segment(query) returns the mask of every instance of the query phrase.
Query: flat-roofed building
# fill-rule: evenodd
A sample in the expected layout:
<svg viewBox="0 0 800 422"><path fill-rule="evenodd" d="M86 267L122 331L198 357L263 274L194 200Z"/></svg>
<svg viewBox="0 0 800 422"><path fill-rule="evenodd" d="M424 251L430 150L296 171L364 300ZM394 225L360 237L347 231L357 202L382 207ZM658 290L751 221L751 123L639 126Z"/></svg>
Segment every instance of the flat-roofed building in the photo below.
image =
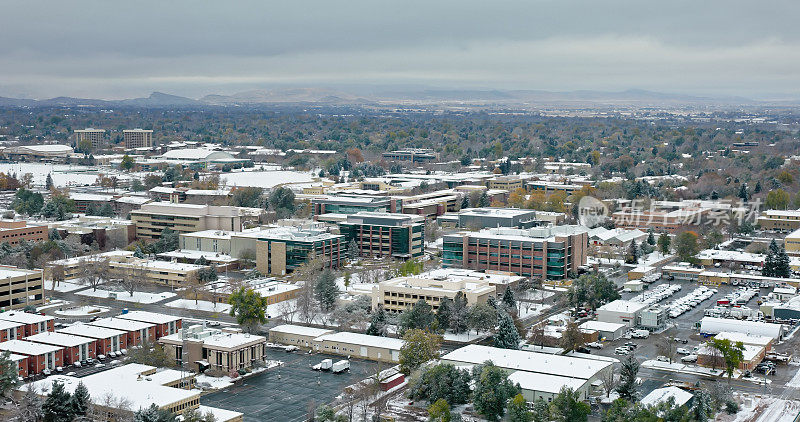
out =
<svg viewBox="0 0 800 422"><path fill-rule="evenodd" d="M443 363L448 363L457 366L467 366L480 365L486 361L490 361L510 374L520 371L528 374L519 374L514 377L521 381L525 380L529 390L538 396L540 394L546 399L551 398L550 394L554 387L538 390L532 385L540 375L549 376L539 378L540 382L550 384L557 381L553 377L563 378L564 385L571 385L576 379L583 382L575 390L581 392L581 400L588 400L592 392L591 385L597 381L602 381L603 377L611 372L616 359L592 356L580 357L518 350L504 349L474 344L462 347L444 355L439 359Z"/></svg>
<svg viewBox="0 0 800 422"><path fill-rule="evenodd" d="M321 228L273 227L236 233L232 238L232 254L236 256L247 251L255 252L256 267L262 274L277 275L284 275L294 270L314 257L321 259L327 267L338 268L343 262L346 245L343 235L331 233Z"/></svg>
<svg viewBox="0 0 800 422"><path fill-rule="evenodd" d="M29 357L24 355L18 355L10 352L8 358L14 363L18 377L23 379L28 377L29 361Z"/></svg>
<svg viewBox="0 0 800 422"><path fill-rule="evenodd" d="M717 333L714 337L716 339L726 339L734 343L741 342L746 345L750 345L762 347L768 352L771 351L775 341L772 337L754 334L750 334L737 332L724 332Z"/></svg>
<svg viewBox="0 0 800 422"><path fill-rule="evenodd" d="M70 334L55 332L45 332L26 337L25 341L61 347L63 348L63 361L64 365L70 365L76 362L82 362L90 358L94 359L96 356L96 342L97 340Z"/></svg>
<svg viewBox="0 0 800 422"><path fill-rule="evenodd" d="M138 128L137 129L123 130L123 140L126 149L147 148L151 148L153 145L153 130L146 130Z"/></svg>
<svg viewBox="0 0 800 422"><path fill-rule="evenodd" d="M348 216L346 221L339 223L339 229L347 245L354 241L358 248L361 256L374 257L392 257L405 259L419 257L424 254L424 218L405 214L393 213L360 212Z"/></svg>
<svg viewBox="0 0 800 422"><path fill-rule="evenodd" d="M424 163L436 161L438 160L438 155L432 149L416 148L409 148L387 152L382 153L382 157L386 160L391 161L396 161L416 163Z"/></svg>
<svg viewBox="0 0 800 422"><path fill-rule="evenodd" d="M549 403L557 396L563 387L567 387L578 393L580 397L584 399L588 398L591 386L585 379L575 378L523 371L515 371L508 374L508 380L520 386L521 393L527 402L532 403L541 398Z"/></svg>
<svg viewBox="0 0 800 422"><path fill-rule="evenodd" d="M0 243L8 243L11 245L16 245L23 240L27 242L44 242L47 238L49 233L47 225L28 225L26 221L22 220L10 220L4 219L0 221Z"/></svg>
<svg viewBox="0 0 800 422"><path fill-rule="evenodd" d="M181 233L179 236L179 247L183 250L192 250L210 252L231 255L231 240L232 236L236 232L227 230L205 230L189 233Z"/></svg>
<svg viewBox="0 0 800 422"><path fill-rule="evenodd" d="M264 363L266 356L266 337L244 333L237 329L214 329L196 325L174 334L160 338L158 342L164 346L169 356L173 356L178 364L182 364L185 355L186 363L196 366L199 372L209 368L227 374L240 369L251 368L260 363Z"/></svg>
<svg viewBox="0 0 800 422"><path fill-rule="evenodd" d="M301 285L278 280L274 278L270 277L242 280L236 283L232 283L223 277L216 281L207 284L206 289L200 297L207 297L214 302L219 303L228 303L230 296L239 288L236 286L243 286L256 292L266 301L268 305L272 305L296 298L301 289Z"/></svg>
<svg viewBox="0 0 800 422"><path fill-rule="evenodd" d="M346 356L350 356L382 362L398 363L400 350L404 344L403 340L395 338L368 335L359 333L347 332L338 332L322 335L314 339L314 350L320 353L331 353Z"/></svg>
<svg viewBox="0 0 800 422"><path fill-rule="evenodd" d="M761 213L757 220L757 223L762 229L785 232L790 232L800 229L800 210L766 210Z"/></svg>
<svg viewBox="0 0 800 422"><path fill-rule="evenodd" d="M96 348L95 355L106 355L110 352L118 352L128 347L127 340L128 336L126 331L101 327L82 323L76 323L58 330L57 332L84 337L96 340L95 344Z"/></svg>
<svg viewBox="0 0 800 422"><path fill-rule="evenodd" d="M482 230L478 232L462 232L443 236L443 251L442 266L447 267L457 267L484 270L505 271L528 277L535 277L550 280L563 280L578 271L579 267L586 264L588 235L584 226L562 226L536 227L529 229L499 228Z"/></svg>
<svg viewBox="0 0 800 422"><path fill-rule="evenodd" d="M743 344L744 348L742 352L742 358L739 363L737 368L741 371L754 371L756 366L764 359L766 352L765 347L748 344ZM707 344L703 344L697 352L697 364L701 366L717 368L725 368L725 362L722 356L718 351Z"/></svg>
<svg viewBox="0 0 800 422"><path fill-rule="evenodd" d="M23 326L17 330L17 338L23 338L35 334L48 331L54 331L54 317L20 311L14 311L10 312L4 312L0 313L0 320L9 321L15 323L22 324Z"/></svg>
<svg viewBox="0 0 800 422"><path fill-rule="evenodd" d="M23 323L0 320L0 342L9 340L13 340L19 338L24 331L24 325Z"/></svg>
<svg viewBox="0 0 800 422"><path fill-rule="evenodd" d="M454 299L459 292L463 293L469 305L473 305L487 302L489 298L496 296L496 288L486 280L468 277L458 278L413 276L399 277L378 283L372 290L372 308L376 310L380 304L388 312L401 312L411 307L419 300L425 300L436 311L444 297Z"/></svg>
<svg viewBox="0 0 800 422"><path fill-rule="evenodd" d="M624 324L629 327L634 327L638 326L641 313L650 306L642 302L636 302L619 299L600 306L597 310L597 321L621 324Z"/></svg>
<svg viewBox="0 0 800 422"><path fill-rule="evenodd" d="M476 230L490 228L505 227L526 229L537 226L546 225L554 221L562 222L565 216L563 213L548 213L532 210L512 208L469 208L460 210L457 214L445 214L442 218L452 215L456 220L456 226L462 228ZM561 218L553 218L552 214L560 214ZM443 226L446 223L442 221Z"/></svg>
<svg viewBox="0 0 800 422"><path fill-rule="evenodd" d="M207 230L224 230L240 232L246 222L255 223L259 222L264 214L264 209L224 206L163 203L164 202L156 202L143 205L140 209L131 212L131 219L135 225L137 238L146 239L158 239L165 228L169 228L179 234L190 233Z"/></svg>
<svg viewBox="0 0 800 422"><path fill-rule="evenodd" d="M794 256L800 256L800 228L792 232L785 237L784 242L784 246L787 254Z"/></svg>
<svg viewBox="0 0 800 422"><path fill-rule="evenodd" d="M8 311L24 308L27 306L37 306L44 303L43 273L42 270L33 270L21 269L10 266L0 266L0 309Z"/></svg>
<svg viewBox="0 0 800 422"><path fill-rule="evenodd" d="M498 176L493 178L486 180L486 186L490 189L502 189L507 191L512 192L518 189L524 189L524 181L522 177L516 176Z"/></svg>
<svg viewBox="0 0 800 422"><path fill-rule="evenodd" d="M323 335L334 333L334 331L329 329L317 328L298 325L284 324L269 329L269 338L270 342L296 346L307 349L312 349L314 345L313 340Z"/></svg>
<svg viewBox="0 0 800 422"><path fill-rule="evenodd" d="M80 146L81 142L85 141L90 142L91 148L94 150L101 148L105 145L105 130L103 129L85 128L87 129L78 129L74 130L75 140L75 145Z"/></svg>
<svg viewBox="0 0 800 422"><path fill-rule="evenodd" d="M402 205L402 213L423 216L427 218L435 218L449 212L454 212L460 210L464 194L452 189L448 189L404 197Z"/></svg>
<svg viewBox="0 0 800 422"><path fill-rule="evenodd" d="M339 214L352 214L360 212L399 212L402 203L401 199L394 198L383 196L377 196L355 195L339 194L341 195L327 195L314 197L311 199L312 211L312 215L316 216L322 214L330 213Z"/></svg>
<svg viewBox="0 0 800 422"><path fill-rule="evenodd" d="M19 340L10 340L5 342L0 343L0 352L7 351L14 354L28 356L28 375L35 375L41 374L45 370L49 370L54 371L56 367L63 366L63 347L43 344Z"/></svg>
<svg viewBox="0 0 800 422"><path fill-rule="evenodd" d="M131 311L119 315L118 318L146 323L155 325L155 329L154 334L156 339L166 335L176 334L181 329L183 321L182 317L146 311Z"/></svg>

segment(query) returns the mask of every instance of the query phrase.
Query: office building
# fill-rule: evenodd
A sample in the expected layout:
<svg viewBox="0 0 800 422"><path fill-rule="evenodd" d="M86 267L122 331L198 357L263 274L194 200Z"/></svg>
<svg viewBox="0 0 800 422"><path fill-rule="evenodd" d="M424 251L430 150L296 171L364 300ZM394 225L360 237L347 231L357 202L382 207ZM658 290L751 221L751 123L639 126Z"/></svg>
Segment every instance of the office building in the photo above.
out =
<svg viewBox="0 0 800 422"><path fill-rule="evenodd" d="M800 210L766 210L761 213L757 220L757 223L762 229L785 232L790 232L800 229Z"/></svg>
<svg viewBox="0 0 800 422"><path fill-rule="evenodd" d="M233 234L231 238L232 256L237 257L243 254L254 256L256 260L256 267L262 274L277 275L284 275L313 258L320 258L326 267L338 268L343 261L346 248L346 244L342 235L331 233L321 228L309 228L286 226L284 227L272 227L249 230Z"/></svg>
<svg viewBox="0 0 800 422"><path fill-rule="evenodd" d="M41 270L29 270L8 266L0 266L0 310L6 311L24 308L27 306L36 306L44 304L43 274ZM1 316L0 314L0 319L8 319Z"/></svg>
<svg viewBox="0 0 800 422"><path fill-rule="evenodd" d="M142 239L158 239L165 228L169 228L179 234L184 233L190 233L207 230L224 230L240 232L246 222L255 223L259 222L264 214L264 209L224 206L163 203L162 201L143 205L140 209L131 212L131 219L136 227L136 237Z"/></svg>
<svg viewBox="0 0 800 422"><path fill-rule="evenodd" d="M123 136L124 144L126 149L147 148L151 148L153 145L153 130L144 130L139 128L131 130L123 130Z"/></svg>
<svg viewBox="0 0 800 422"><path fill-rule="evenodd" d="M0 220L0 243L7 243L11 245L16 245L22 240L33 243L38 242L43 242L47 240L49 234L47 225L28 225L26 221L22 220L5 220Z"/></svg>
<svg viewBox="0 0 800 422"><path fill-rule="evenodd" d="M378 283L372 290L371 296L373 310L380 305L389 312L401 312L411 307L420 300L424 300L436 311L444 297L452 299L460 292L464 294L468 304L473 305L487 302L490 297L496 297L496 288L486 280L477 278L465 277L440 277L409 276L405 277L398 277Z"/></svg>
<svg viewBox="0 0 800 422"><path fill-rule="evenodd" d="M577 272L579 267L586 264L587 257L586 253L588 237L586 228L579 226L552 226L527 229L503 228L486 229L476 232L463 232L443 236L443 253L442 266L447 267L456 267L485 270L505 271L528 277L536 277L549 280L562 280Z"/></svg>
<svg viewBox="0 0 800 422"><path fill-rule="evenodd" d="M436 161L438 160L438 156L432 149L414 148L407 148L383 153L382 156L386 161L395 161L417 163L424 163Z"/></svg>
<svg viewBox="0 0 800 422"><path fill-rule="evenodd" d="M351 241L355 242L359 250L361 256L380 258L389 257L408 259L422 256L424 252L424 219L420 217L393 213L360 212L348 216L346 221L339 223L340 234L344 235L344 240L348 248Z"/></svg>
<svg viewBox="0 0 800 422"><path fill-rule="evenodd" d="M242 369L251 368L264 362L266 358L266 347L267 339L262 336L248 334L234 328L216 329L209 328L199 325L195 325L171 335L162 337L157 341L163 345L168 355L174 357L178 365L182 364L185 356L187 367L202 372L209 369L225 374Z"/></svg>
<svg viewBox="0 0 800 422"><path fill-rule="evenodd" d="M629 327L637 327L639 323L641 313L645 310L649 308L648 304L641 302L636 302L619 299L600 306L597 310L597 321L609 323L624 324Z"/></svg>
<svg viewBox="0 0 800 422"><path fill-rule="evenodd" d="M473 230L502 227L520 228L525 229L538 226L553 224L558 224L564 221L565 217L564 213L544 212L524 209L510 208L469 208L460 210L458 213L448 213L438 218L439 223L443 226L456 227Z"/></svg>
<svg viewBox="0 0 800 422"><path fill-rule="evenodd" d="M311 199L312 213L315 217L321 214L352 214L360 212L399 212L402 204L402 200L383 196L348 195L342 194L340 195L330 195L314 197Z"/></svg>
<svg viewBox="0 0 800 422"><path fill-rule="evenodd" d="M74 130L75 138L75 145L80 146L82 142L86 141L90 142L92 150L97 150L105 145L105 133L106 131L102 129L87 128L83 129Z"/></svg>
<svg viewBox="0 0 800 422"><path fill-rule="evenodd" d="M785 237L784 244L785 249L788 254L794 256L800 256L800 228L792 232Z"/></svg>

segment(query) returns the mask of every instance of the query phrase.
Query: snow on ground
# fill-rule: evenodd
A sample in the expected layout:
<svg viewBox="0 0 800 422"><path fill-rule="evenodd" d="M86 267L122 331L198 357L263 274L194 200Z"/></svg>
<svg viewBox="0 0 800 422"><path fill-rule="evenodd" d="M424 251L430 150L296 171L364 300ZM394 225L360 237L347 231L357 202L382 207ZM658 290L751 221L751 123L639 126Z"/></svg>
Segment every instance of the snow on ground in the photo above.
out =
<svg viewBox="0 0 800 422"><path fill-rule="evenodd" d="M754 398L749 407L746 403L742 404L738 413L732 418L726 414L722 413L717 417L716 421L745 422L793 422L800 411L800 402L792 400L785 400L772 397L766 397L761 399Z"/></svg>
<svg viewBox="0 0 800 422"><path fill-rule="evenodd" d="M555 292L546 290L538 289L532 289L534 290L529 290L519 294L519 300L529 300L533 301L544 300L556 294Z"/></svg>
<svg viewBox="0 0 800 422"><path fill-rule="evenodd" d="M53 311L56 315L67 316L86 316L94 314L98 314L103 313L109 311L109 308L100 306L78 306L60 310Z"/></svg>
<svg viewBox="0 0 800 422"><path fill-rule="evenodd" d="M538 315L553 306L550 304L544 304L524 302L520 302L518 305L519 313L519 318L526 318Z"/></svg>
<svg viewBox="0 0 800 422"><path fill-rule="evenodd" d="M196 303L195 300L187 299L178 299L167 303L166 302L165 306L172 308L196 310L210 312L222 312L226 313L230 311L231 305L224 303L216 303L208 301L200 300Z"/></svg>
<svg viewBox="0 0 800 422"><path fill-rule="evenodd" d="M447 332L443 335L444 341L461 342L470 342L477 339L483 338L489 335L489 333L484 332L479 335L474 333L475 332L471 331L467 333L453 334L455 333Z"/></svg>
<svg viewBox="0 0 800 422"><path fill-rule="evenodd" d="M202 388L215 390L222 389L232 386L235 380L228 376L216 377L212 377L205 374L200 374L195 377L198 386ZM244 376L236 379L245 378L265 371L283 365L283 361L271 360L266 360L266 367L259 368Z"/></svg>
<svg viewBox="0 0 800 422"><path fill-rule="evenodd" d="M48 174L52 175L53 183L58 187L68 186L93 185L96 181L99 173L108 174L113 174L121 179L129 177L118 173L111 169L105 169L74 165L39 163L0 163L0 172L9 173L16 173L18 177L22 177L25 173L32 173L34 180L34 184L38 186L44 186Z"/></svg>
<svg viewBox="0 0 800 422"><path fill-rule="evenodd" d="M106 298L113 294L116 294L116 299L121 301L148 304L156 303L176 296L176 294L171 292L156 293L136 292L131 296L128 292L117 292L100 289L95 290L88 289L77 293L77 295Z"/></svg>
<svg viewBox="0 0 800 422"><path fill-rule="evenodd" d="M786 385L787 388L791 387L792 388L800 388L800 370L797 370L797 371L793 377Z"/></svg>
<svg viewBox="0 0 800 422"><path fill-rule="evenodd" d="M45 288L50 287L55 291L65 293L71 292L82 289L88 287L83 285L61 281L55 286L52 285L52 282L45 282Z"/></svg>
<svg viewBox="0 0 800 422"><path fill-rule="evenodd" d="M268 188L287 183L296 183L309 182L313 180L313 174L304 172L288 171L277 170L275 171L246 171L221 174L221 179L225 181L228 186L240 186Z"/></svg>

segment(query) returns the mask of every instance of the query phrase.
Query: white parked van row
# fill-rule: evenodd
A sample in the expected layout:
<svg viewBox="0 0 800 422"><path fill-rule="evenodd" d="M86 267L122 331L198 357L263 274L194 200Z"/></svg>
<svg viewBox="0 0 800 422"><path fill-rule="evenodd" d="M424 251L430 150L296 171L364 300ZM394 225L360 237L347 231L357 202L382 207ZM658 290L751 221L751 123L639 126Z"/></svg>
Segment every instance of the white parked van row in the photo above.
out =
<svg viewBox="0 0 800 422"><path fill-rule="evenodd" d="M630 299L631 301L644 303L650 305L655 304L673 295L682 289L681 285L672 285L662 284L655 287L651 290L640 294Z"/></svg>
<svg viewBox="0 0 800 422"><path fill-rule="evenodd" d="M672 318L676 318L697 306L702 302L710 298L717 293L717 289L710 289L704 286L700 286L687 295L672 302L667 305L669 308L669 316Z"/></svg>

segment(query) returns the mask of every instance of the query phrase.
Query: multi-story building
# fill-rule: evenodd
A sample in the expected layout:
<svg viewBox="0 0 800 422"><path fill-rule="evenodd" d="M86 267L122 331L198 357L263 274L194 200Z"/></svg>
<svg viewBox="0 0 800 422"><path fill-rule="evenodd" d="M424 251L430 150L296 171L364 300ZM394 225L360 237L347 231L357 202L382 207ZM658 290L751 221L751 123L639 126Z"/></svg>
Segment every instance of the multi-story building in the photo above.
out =
<svg viewBox="0 0 800 422"><path fill-rule="evenodd" d="M27 341L54 346L63 347L63 361L65 365L70 365L76 362L84 362L89 358L95 359L96 355L96 340L89 338L63 333L53 332L44 332L24 338Z"/></svg>
<svg viewBox="0 0 800 422"><path fill-rule="evenodd" d="M458 191L449 189L416 195L404 198L402 205L402 212L406 214L413 214L431 218L435 218L449 212L454 212L460 210L464 194Z"/></svg>
<svg viewBox="0 0 800 422"><path fill-rule="evenodd" d="M424 252L424 218L405 214L388 213L360 212L348 216L346 221L339 223L340 233L345 236L346 245L354 241L360 252L361 256L376 257L383 257L412 258L422 256Z"/></svg>
<svg viewBox="0 0 800 422"><path fill-rule="evenodd" d="M41 374L45 370L55 371L56 367L63 367L63 347L43 344L26 341L17 339L19 340L11 340L0 343L0 352L8 352L19 355L28 356L28 374L35 375Z"/></svg>
<svg viewBox="0 0 800 422"><path fill-rule="evenodd" d="M762 229L786 232L790 232L800 229L800 210L766 210L757 218L757 223Z"/></svg>
<svg viewBox="0 0 800 422"><path fill-rule="evenodd" d="M127 340L128 338L127 332L119 330L97 326L80 323L76 323L58 330L57 332L67 334L83 337L94 340L95 350L95 355L106 355L110 352L117 352L128 348Z"/></svg>
<svg viewBox="0 0 800 422"><path fill-rule="evenodd" d="M48 239L48 229L46 225L27 225L27 222L23 220L0 220L0 243L8 243L11 245L16 245L22 240L29 242L42 242Z"/></svg>
<svg viewBox="0 0 800 422"><path fill-rule="evenodd" d="M438 220L443 226L447 226L471 229L478 229L502 227L513 227L526 229L537 226L563 222L565 215L562 213L544 212L525 209L507 208L468 208L460 210L458 213L451 213L441 216Z"/></svg>
<svg viewBox="0 0 800 422"><path fill-rule="evenodd" d="M647 210L632 208L626 208L619 211L614 212L611 217L617 228L630 229L636 229L644 231L651 229L656 232L674 234L687 230L695 229L706 222L711 209L707 208L685 208L674 210Z"/></svg>
<svg viewBox="0 0 800 422"><path fill-rule="evenodd" d="M131 212L131 219L135 225L137 238L146 239L158 239L165 228L169 228L178 233L190 233L207 230L226 230L240 232L245 222L258 222L264 214L264 209L224 206L163 203L162 201L143 205L140 209Z"/></svg>
<svg viewBox="0 0 800 422"><path fill-rule="evenodd" d="M315 216L328 213L339 214L352 214L363 211L370 212L399 212L402 202L400 199L381 196L341 195L331 195L325 196L315 197L311 199L312 209L312 214Z"/></svg>
<svg viewBox="0 0 800 422"><path fill-rule="evenodd" d="M126 149L145 148L151 148L153 145L153 130L145 130L137 128L138 129L127 130L123 130L123 138Z"/></svg>
<svg viewBox="0 0 800 422"><path fill-rule="evenodd" d="M454 279L441 277L433 278L414 276L399 277L378 283L371 293L373 309L377 309L380 304L388 312L401 312L411 307L420 300L425 300L436 311L444 297L452 299L461 291L465 296L469 305L488 302L489 297L496 296L496 288L486 280L466 278Z"/></svg>
<svg viewBox="0 0 800 422"><path fill-rule="evenodd" d="M101 148L105 143L105 133L106 131L102 129L87 128L85 129L80 129L74 130L75 138L75 145L80 146L81 142L86 141L90 142L93 150Z"/></svg>
<svg viewBox="0 0 800 422"><path fill-rule="evenodd" d="M442 266L447 267L456 267L485 270L505 271L529 277L535 277L550 280L562 280L568 278L571 273L577 273L579 267L586 264L588 235L587 229L580 226L569 225L563 226L536 227L529 229L499 228L487 229L476 232L463 232L443 236L443 253Z"/></svg>
<svg viewBox="0 0 800 422"><path fill-rule="evenodd" d="M179 246L181 250L191 250L217 253L229 255L231 254L232 235L236 232L224 230L205 230L191 233L181 233L179 236Z"/></svg>
<svg viewBox="0 0 800 422"><path fill-rule="evenodd" d="M438 160L438 156L432 149L412 148L408 148L384 153L381 155L385 160L392 161L402 161L416 163L424 163Z"/></svg>
<svg viewBox="0 0 800 422"><path fill-rule="evenodd" d="M787 254L795 256L800 256L800 229L797 229L786 236L784 240L784 244Z"/></svg>
<svg viewBox="0 0 800 422"><path fill-rule="evenodd" d="M154 334L156 339L166 335L171 335L176 333L182 328L182 318L177 316L144 311L132 311L118 315L118 318L152 324L155 326Z"/></svg>
<svg viewBox="0 0 800 422"><path fill-rule="evenodd" d="M201 372L207 369L211 369L225 374L242 369L251 368L259 362L264 362L266 355L266 337L244 333L237 329L227 328L221 330L209 328L200 325L196 325L174 334L160 338L158 342L163 345L168 355L174 357L178 365L185 363L197 365L197 371Z"/></svg>
<svg viewBox="0 0 800 422"><path fill-rule="evenodd" d="M490 189L499 189L506 190L510 192L520 189L524 188L524 183L523 179L518 176L498 176L493 178L486 181L486 186Z"/></svg>
<svg viewBox="0 0 800 422"><path fill-rule="evenodd" d="M346 245L343 235L334 234L322 229L289 227L276 227L253 231L249 231L235 234L232 239L233 243L232 248L241 251L250 250L250 244L254 244L255 248L256 267L263 274L284 275L312 259L317 258L321 259L327 267L336 268L340 266L344 257Z"/></svg>
<svg viewBox="0 0 800 422"><path fill-rule="evenodd" d="M42 270L29 270L8 266L0 266L0 309L7 311L17 309L23 308L29 305L36 306L40 305L44 303L43 276ZM4 314L0 314L0 319L9 319L3 317Z"/></svg>

